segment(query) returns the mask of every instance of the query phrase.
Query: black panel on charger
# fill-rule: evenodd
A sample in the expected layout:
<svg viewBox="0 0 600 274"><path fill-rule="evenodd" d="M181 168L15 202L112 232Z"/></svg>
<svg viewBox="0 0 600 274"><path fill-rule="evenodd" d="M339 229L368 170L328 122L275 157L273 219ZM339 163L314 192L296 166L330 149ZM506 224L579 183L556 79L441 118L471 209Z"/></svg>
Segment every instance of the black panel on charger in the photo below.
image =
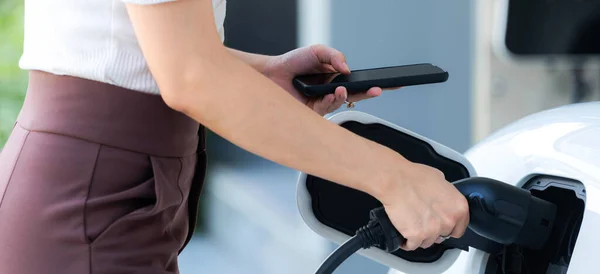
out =
<svg viewBox="0 0 600 274"><path fill-rule="evenodd" d="M355 231L369 221L369 210L382 206L380 202L368 194L308 174L306 185L312 201L312 207L315 217L323 224L350 236L354 235ZM452 182L469 177L467 169L459 163L439 155L430 144L381 124L365 124L352 121L341 124L341 126L358 135L388 147L402 155L410 161L435 167L444 173L447 180ZM439 259L446 250L454 248L466 249L470 246L489 252L494 252L500 249L500 245L480 237L468 229L464 236L460 239L451 239L440 245L436 244L428 249L420 249L410 252L399 250L393 254L410 262L433 262Z"/></svg>
<svg viewBox="0 0 600 274"><path fill-rule="evenodd" d="M600 55L600 38L597 34L600 26L600 1L536 0L508 0L508 5L506 23L505 44L508 50L514 54L523 56L534 55L542 56L549 55L575 56L580 55Z"/></svg>

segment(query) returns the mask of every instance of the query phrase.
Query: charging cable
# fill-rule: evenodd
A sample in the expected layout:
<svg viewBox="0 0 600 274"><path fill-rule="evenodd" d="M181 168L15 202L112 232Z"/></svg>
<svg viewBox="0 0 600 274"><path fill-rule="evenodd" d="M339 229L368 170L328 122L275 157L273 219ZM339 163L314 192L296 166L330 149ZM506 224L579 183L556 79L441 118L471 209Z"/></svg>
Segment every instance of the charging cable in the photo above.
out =
<svg viewBox="0 0 600 274"><path fill-rule="evenodd" d="M386 213L383 207L370 210L370 220L367 225L357 230L355 235L344 243L337 249L324 261L315 274L331 274L349 257L361 249L367 249L373 247L377 247L389 253L397 251L406 240L394 227Z"/></svg>

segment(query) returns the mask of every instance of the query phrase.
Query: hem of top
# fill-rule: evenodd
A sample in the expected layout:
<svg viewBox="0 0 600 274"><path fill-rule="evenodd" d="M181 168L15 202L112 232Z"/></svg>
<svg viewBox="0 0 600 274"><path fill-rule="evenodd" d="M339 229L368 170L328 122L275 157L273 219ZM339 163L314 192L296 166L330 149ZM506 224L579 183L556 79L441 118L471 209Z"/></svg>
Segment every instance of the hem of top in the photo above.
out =
<svg viewBox="0 0 600 274"><path fill-rule="evenodd" d="M19 68L25 71L40 71L60 76L70 76L104 83L116 86L137 92L153 95L161 95L160 90L147 66L146 59L142 56L125 50L118 52L118 59L111 55L110 50L104 49L72 55L68 58L61 58L60 63L49 60L42 62L38 60L45 60L50 53L37 54L25 52L21 57L19 61ZM129 66L122 64L114 60L129 61ZM108 69L113 71L113 75L107 74L107 66L112 67ZM119 80L111 80L116 77L123 77ZM122 75L131 75L129 78Z"/></svg>

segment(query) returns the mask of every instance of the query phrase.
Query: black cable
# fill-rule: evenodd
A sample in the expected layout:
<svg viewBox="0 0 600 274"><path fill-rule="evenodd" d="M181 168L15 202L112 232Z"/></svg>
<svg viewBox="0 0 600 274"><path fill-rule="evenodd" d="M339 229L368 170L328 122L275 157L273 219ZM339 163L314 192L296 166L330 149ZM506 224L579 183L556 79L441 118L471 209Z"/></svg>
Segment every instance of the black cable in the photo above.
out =
<svg viewBox="0 0 600 274"><path fill-rule="evenodd" d="M388 217L383 208L376 208L370 212L370 220L368 224L358 230L354 236L345 242L339 247L324 261L315 274L331 274L348 258L361 249L367 249L374 246L378 247L389 253L398 250L405 240L394 227Z"/></svg>
<svg viewBox="0 0 600 274"><path fill-rule="evenodd" d="M363 245L360 237L354 236L348 240L334 251L321 265L315 274L329 274L331 273L348 258L356 252L361 249Z"/></svg>

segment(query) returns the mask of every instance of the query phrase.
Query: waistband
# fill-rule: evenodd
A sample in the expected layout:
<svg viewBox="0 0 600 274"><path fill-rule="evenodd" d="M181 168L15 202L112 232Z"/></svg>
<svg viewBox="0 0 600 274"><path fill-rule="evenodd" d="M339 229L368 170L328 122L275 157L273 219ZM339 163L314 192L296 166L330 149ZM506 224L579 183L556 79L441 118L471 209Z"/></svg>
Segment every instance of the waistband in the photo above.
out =
<svg viewBox="0 0 600 274"><path fill-rule="evenodd" d="M204 138L204 128L191 118L168 107L159 95L147 94L104 83L68 76L61 76L39 71L31 71L25 102L18 119L19 125L28 130L64 135L104 145L160 157L184 157L205 149Z"/></svg>

